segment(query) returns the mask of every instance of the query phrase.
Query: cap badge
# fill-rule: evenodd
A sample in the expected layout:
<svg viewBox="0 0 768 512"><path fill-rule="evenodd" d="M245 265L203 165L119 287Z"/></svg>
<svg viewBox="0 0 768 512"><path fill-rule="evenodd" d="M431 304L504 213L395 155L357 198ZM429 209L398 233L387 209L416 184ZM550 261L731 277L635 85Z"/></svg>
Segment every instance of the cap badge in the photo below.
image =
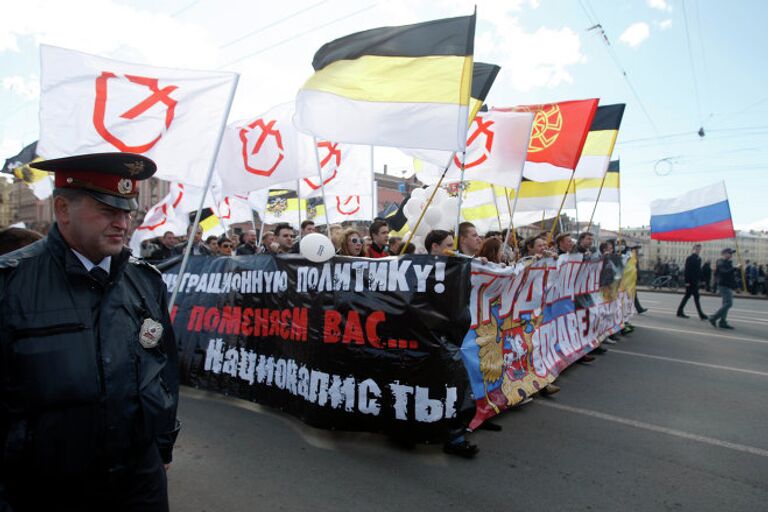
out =
<svg viewBox="0 0 768 512"><path fill-rule="evenodd" d="M150 318L146 318L141 326L139 340L140 344L146 349L150 349L154 348L158 345L163 333L163 327L161 323Z"/></svg>
<svg viewBox="0 0 768 512"><path fill-rule="evenodd" d="M128 194L132 192L133 187L132 180L125 178L119 180L117 185L118 191L122 194Z"/></svg>
<svg viewBox="0 0 768 512"><path fill-rule="evenodd" d="M132 176L137 175L144 171L144 162L140 160L123 164L126 166L128 173Z"/></svg>

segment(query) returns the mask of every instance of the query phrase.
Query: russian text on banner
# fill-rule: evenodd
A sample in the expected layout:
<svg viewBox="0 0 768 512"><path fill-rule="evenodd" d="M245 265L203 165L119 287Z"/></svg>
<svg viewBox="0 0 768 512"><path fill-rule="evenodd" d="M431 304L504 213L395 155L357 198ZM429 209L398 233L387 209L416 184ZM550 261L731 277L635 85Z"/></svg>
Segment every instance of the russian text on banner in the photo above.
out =
<svg viewBox="0 0 768 512"><path fill-rule="evenodd" d="M652 201L650 205L651 213L651 238L657 240L690 242L722 239L735 237L730 208L724 181L708 186L690 191L680 196L668 199L659 199Z"/></svg>
<svg viewBox="0 0 768 512"><path fill-rule="evenodd" d="M327 263L313 264L297 255L280 257L196 258L190 261L188 271L181 277L178 304L172 314L180 352L182 383L279 408L312 425L326 429L383 431L408 439L446 439L451 431L463 430L474 412L459 346L469 324L469 260L423 256L369 260L336 257ZM163 276L170 289L179 278L177 266Z"/></svg>
<svg viewBox="0 0 768 512"><path fill-rule="evenodd" d="M360 144L459 151L464 149L468 121L473 65L474 38L476 17L472 15L403 26L378 28L349 35L323 45L315 54L312 65L315 71L297 94L294 122L299 130L325 140Z"/></svg>
<svg viewBox="0 0 768 512"><path fill-rule="evenodd" d="M157 178L203 187L212 161L215 156L220 123L227 109L235 74L228 72L194 71L155 67L118 61L41 44L41 61L40 136L37 152L46 159L62 157L74 154L122 151L142 154L153 159L158 167Z"/></svg>

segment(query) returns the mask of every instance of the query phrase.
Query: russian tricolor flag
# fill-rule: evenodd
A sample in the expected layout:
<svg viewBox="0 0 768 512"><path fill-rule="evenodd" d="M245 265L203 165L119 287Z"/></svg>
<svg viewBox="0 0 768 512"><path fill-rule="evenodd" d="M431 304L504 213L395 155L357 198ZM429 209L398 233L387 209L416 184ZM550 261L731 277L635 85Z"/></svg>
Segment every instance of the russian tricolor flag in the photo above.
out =
<svg viewBox="0 0 768 512"><path fill-rule="evenodd" d="M650 203L651 213L651 238L656 240L690 242L713 240L735 237L731 214L724 182L694 190L676 198L655 200Z"/></svg>

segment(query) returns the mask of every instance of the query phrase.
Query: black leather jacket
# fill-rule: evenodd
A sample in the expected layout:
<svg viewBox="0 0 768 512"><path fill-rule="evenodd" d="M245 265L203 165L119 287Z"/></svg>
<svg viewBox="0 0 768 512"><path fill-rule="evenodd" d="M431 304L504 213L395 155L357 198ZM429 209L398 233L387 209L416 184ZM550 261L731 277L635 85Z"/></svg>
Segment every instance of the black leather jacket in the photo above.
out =
<svg viewBox="0 0 768 512"><path fill-rule="evenodd" d="M86 271L54 225L47 237L29 246L0 257L0 443L0 496L3 481L31 476L77 476L126 467L140 450L156 443L164 462L170 462L172 449L178 430L176 415L179 380L178 353L167 309L166 288L155 268L132 258L127 249L112 258L110 281L103 289ZM138 342L146 318L161 322L164 329L159 343L155 348L145 348Z"/></svg>

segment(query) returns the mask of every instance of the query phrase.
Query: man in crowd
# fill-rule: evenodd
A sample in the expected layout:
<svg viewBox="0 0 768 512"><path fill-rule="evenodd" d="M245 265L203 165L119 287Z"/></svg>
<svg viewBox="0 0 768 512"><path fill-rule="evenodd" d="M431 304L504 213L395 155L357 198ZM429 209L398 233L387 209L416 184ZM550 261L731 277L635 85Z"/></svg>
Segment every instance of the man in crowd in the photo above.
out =
<svg viewBox="0 0 768 512"><path fill-rule="evenodd" d="M688 318L684 311L685 305L692 295L699 316L702 321L708 318L703 312L700 304L699 287L702 278L701 259L699 255L702 246L699 244L695 244L690 255L686 258L684 270L684 277L686 285L686 292L677 310L677 317Z"/></svg>
<svg viewBox="0 0 768 512"><path fill-rule="evenodd" d="M275 254L277 250L277 245L275 241L275 233L271 230L266 230L262 235L262 240L261 244L258 249L258 254Z"/></svg>
<svg viewBox="0 0 768 512"><path fill-rule="evenodd" d="M277 253L280 254L290 253L293 245L294 235L294 231L290 224L286 223L279 223L274 228L275 239L278 246Z"/></svg>
<svg viewBox="0 0 768 512"><path fill-rule="evenodd" d="M316 231L314 221L308 219L301 222L300 227L300 237L302 238ZM290 252L296 254L300 253L300 240L297 240L293 245Z"/></svg>
<svg viewBox="0 0 768 512"><path fill-rule="evenodd" d="M211 253L208 247L203 243L202 239L203 233L202 228L198 226L194 237L192 246L191 251L191 255L195 256L200 255L210 255ZM179 244L176 248L176 252L181 255L186 249L186 242ZM192 227L191 225L188 231L188 236L192 235L191 234Z"/></svg>
<svg viewBox="0 0 768 512"><path fill-rule="evenodd" d="M389 228L387 222L383 220L376 220L369 226L369 231L371 239L371 244L364 255L370 258L383 258L390 255L388 251L387 243L389 236Z"/></svg>
<svg viewBox="0 0 768 512"><path fill-rule="evenodd" d="M168 511L166 472L179 426L176 418L179 378L178 352L168 312L167 291L160 274L153 266L133 258L124 244L130 224L130 211L137 209L138 181L149 178L157 170L153 161L132 153L107 153L48 160L31 165L55 173L53 207L56 221L46 238L0 258L0 367L3 375L0 386L0 511L83 510Z"/></svg>
<svg viewBox="0 0 768 512"><path fill-rule="evenodd" d="M215 235L211 235L207 237L205 242L211 255L219 255L218 239Z"/></svg>
<svg viewBox="0 0 768 512"><path fill-rule="evenodd" d="M482 240L475 226L469 222L463 222L459 224L459 239L458 248L460 253L469 256L475 256L479 251L482 244Z"/></svg>
<svg viewBox="0 0 768 512"><path fill-rule="evenodd" d="M175 234L171 231L166 231L161 238L159 247L151 254L150 259L159 261L168 259L181 253L177 248L178 244L178 240Z"/></svg>
<svg viewBox="0 0 768 512"><path fill-rule="evenodd" d="M243 243L237 247L236 251L236 255L253 255L258 253L258 249L256 244L257 240L257 234L255 230L248 230L243 233L242 237Z"/></svg>
<svg viewBox="0 0 768 512"><path fill-rule="evenodd" d="M715 272L715 279L722 298L722 306L718 311L708 318L713 327L719 327L725 329L734 329L727 321L728 310L732 307L733 301L733 290L737 288L735 275L736 269L734 268L731 260L733 252L731 248L726 248L721 253L721 259L718 260Z"/></svg>

